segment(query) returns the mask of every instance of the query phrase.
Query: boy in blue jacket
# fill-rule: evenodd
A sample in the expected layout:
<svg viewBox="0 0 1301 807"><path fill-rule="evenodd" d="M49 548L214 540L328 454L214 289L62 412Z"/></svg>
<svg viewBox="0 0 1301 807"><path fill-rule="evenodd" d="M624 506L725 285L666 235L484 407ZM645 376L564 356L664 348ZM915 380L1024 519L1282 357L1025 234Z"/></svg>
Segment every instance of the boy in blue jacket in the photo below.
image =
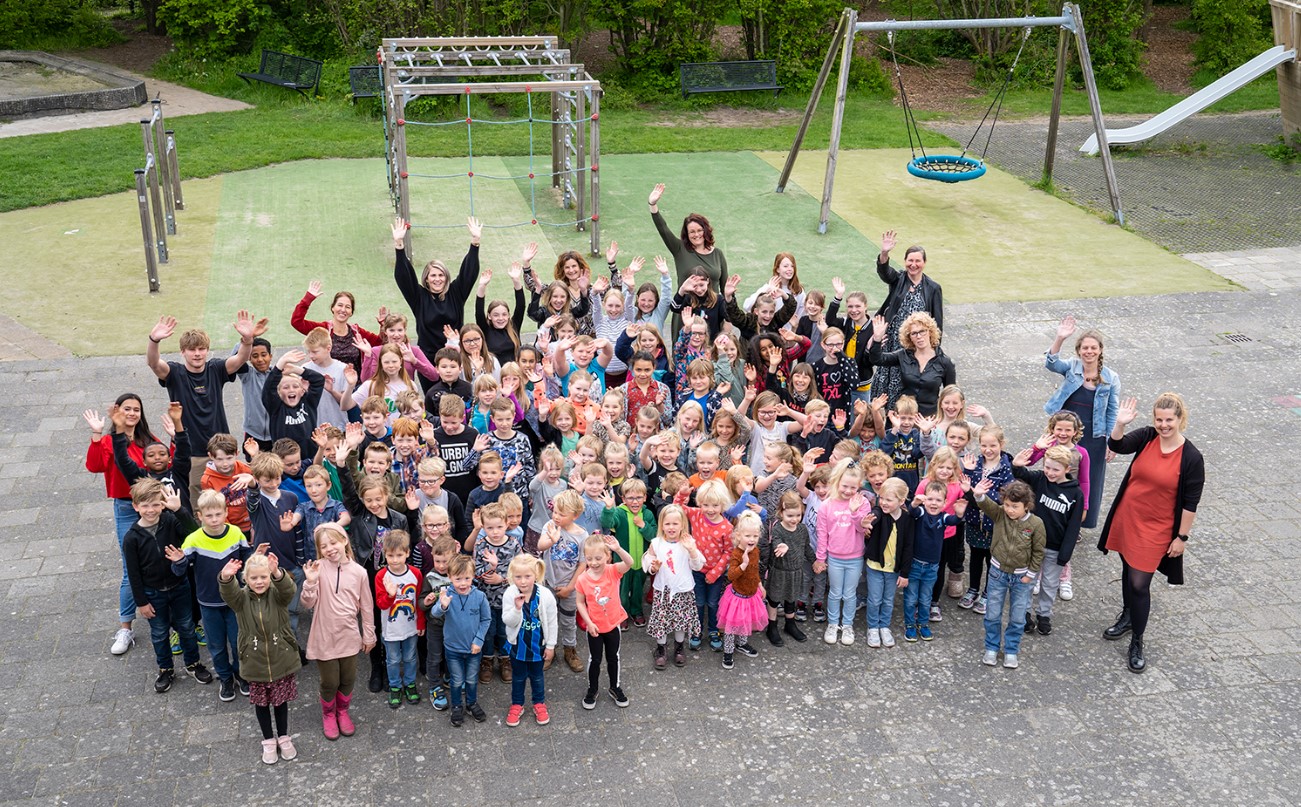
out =
<svg viewBox="0 0 1301 807"><path fill-rule="evenodd" d="M443 619L443 639L444 653L450 676L451 724L457 728L463 724L465 711L469 711L476 722L484 722L487 714L477 702L478 677L484 643L492 618L486 594L474 586L474 561L469 555L459 555L451 560L448 571L452 586L443 588L431 610L431 617Z"/></svg>

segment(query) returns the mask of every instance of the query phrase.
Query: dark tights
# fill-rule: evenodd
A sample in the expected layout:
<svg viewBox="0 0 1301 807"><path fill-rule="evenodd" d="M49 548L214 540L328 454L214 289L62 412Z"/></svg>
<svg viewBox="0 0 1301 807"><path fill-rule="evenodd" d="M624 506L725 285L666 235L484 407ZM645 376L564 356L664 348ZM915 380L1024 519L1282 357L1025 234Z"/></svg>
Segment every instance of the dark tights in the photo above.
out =
<svg viewBox="0 0 1301 807"><path fill-rule="evenodd" d="M978 592L982 592L982 578L989 568L990 548L979 548L972 546L970 550L969 588Z"/></svg>
<svg viewBox="0 0 1301 807"><path fill-rule="evenodd" d="M1149 618L1151 601L1150 588L1154 573L1140 571L1129 566L1122 557L1122 593L1124 606L1129 612L1134 637L1142 639Z"/></svg>
<svg viewBox="0 0 1301 807"><path fill-rule="evenodd" d="M255 706L256 715L263 734L264 739L271 739L278 737L288 736L288 702L273 707L261 706ZM272 718L272 708L274 708L275 726L275 732L273 735Z"/></svg>
<svg viewBox="0 0 1301 807"><path fill-rule="evenodd" d="M597 691L600 679L601 658L604 654L610 686L616 688L620 686L620 667L619 663L620 631L617 626L610 631L594 637L588 634L589 653L588 676L589 690Z"/></svg>

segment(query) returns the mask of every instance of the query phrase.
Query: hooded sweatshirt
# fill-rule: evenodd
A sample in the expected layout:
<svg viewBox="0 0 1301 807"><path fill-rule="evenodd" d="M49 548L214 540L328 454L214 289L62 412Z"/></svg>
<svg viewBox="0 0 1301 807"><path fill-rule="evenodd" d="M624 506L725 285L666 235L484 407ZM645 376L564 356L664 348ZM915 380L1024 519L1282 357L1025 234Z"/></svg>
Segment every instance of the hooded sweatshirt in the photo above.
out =
<svg viewBox="0 0 1301 807"><path fill-rule="evenodd" d="M316 660L328 660L352 656L362 651L364 645L373 645L376 640L374 617L374 604L366 571L358 564L348 559L341 566L321 557L318 580L304 583L300 603L314 611L307 647L307 657ZM359 615L361 619L360 631L357 624Z"/></svg>
<svg viewBox="0 0 1301 807"><path fill-rule="evenodd" d="M1058 483L1049 482L1044 472L1013 466L1013 476L1031 485L1035 495L1034 514L1043 521L1046 534L1046 548L1057 552L1057 564L1064 565L1070 561L1078 537L1087 500L1081 487L1075 478L1068 476Z"/></svg>

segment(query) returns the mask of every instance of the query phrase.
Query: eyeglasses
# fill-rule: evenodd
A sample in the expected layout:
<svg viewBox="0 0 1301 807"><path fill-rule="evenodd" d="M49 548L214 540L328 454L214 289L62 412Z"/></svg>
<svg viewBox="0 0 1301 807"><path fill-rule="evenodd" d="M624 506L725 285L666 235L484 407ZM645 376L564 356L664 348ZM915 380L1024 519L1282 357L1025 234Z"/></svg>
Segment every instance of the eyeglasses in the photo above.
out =
<svg viewBox="0 0 1301 807"><path fill-rule="evenodd" d="M437 483L441 480L437 479L418 479L418 484L422 486L438 484Z"/></svg>
<svg viewBox="0 0 1301 807"><path fill-rule="evenodd" d="M921 335L929 336L929 331L925 330L916 330L909 332L909 336L923 336Z"/></svg>
<svg viewBox="0 0 1301 807"><path fill-rule="evenodd" d="M833 350L837 350L843 348L845 343L843 342L832 342L828 343L823 343L825 348Z"/></svg>
<svg viewBox="0 0 1301 807"><path fill-rule="evenodd" d="M482 341L482 338L477 336L467 336L461 341L465 344L478 343Z"/></svg>

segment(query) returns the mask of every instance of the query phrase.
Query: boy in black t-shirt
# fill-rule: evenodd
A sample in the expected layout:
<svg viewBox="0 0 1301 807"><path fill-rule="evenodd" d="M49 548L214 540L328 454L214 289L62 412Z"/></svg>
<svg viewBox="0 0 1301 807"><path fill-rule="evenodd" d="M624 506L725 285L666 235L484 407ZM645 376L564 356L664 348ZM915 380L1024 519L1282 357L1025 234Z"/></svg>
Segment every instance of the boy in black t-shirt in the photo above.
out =
<svg viewBox="0 0 1301 807"><path fill-rule="evenodd" d="M268 415L270 433L273 440L290 439L298 444L301 454L306 454L313 445L312 435L315 425L317 406L324 390L325 376L301 364L308 358L301 350L291 350L280 357L275 366L269 373L262 391L262 402ZM306 380L307 390L302 389ZM285 568L282 557L281 568Z"/></svg>
<svg viewBox="0 0 1301 807"><path fill-rule="evenodd" d="M467 461L479 436L477 430L465 425L465 400L456 394L446 394L440 399L437 412L441 426L433 433L438 455L446 465L444 487L468 505L469 494L475 488L478 481L473 469Z"/></svg>

